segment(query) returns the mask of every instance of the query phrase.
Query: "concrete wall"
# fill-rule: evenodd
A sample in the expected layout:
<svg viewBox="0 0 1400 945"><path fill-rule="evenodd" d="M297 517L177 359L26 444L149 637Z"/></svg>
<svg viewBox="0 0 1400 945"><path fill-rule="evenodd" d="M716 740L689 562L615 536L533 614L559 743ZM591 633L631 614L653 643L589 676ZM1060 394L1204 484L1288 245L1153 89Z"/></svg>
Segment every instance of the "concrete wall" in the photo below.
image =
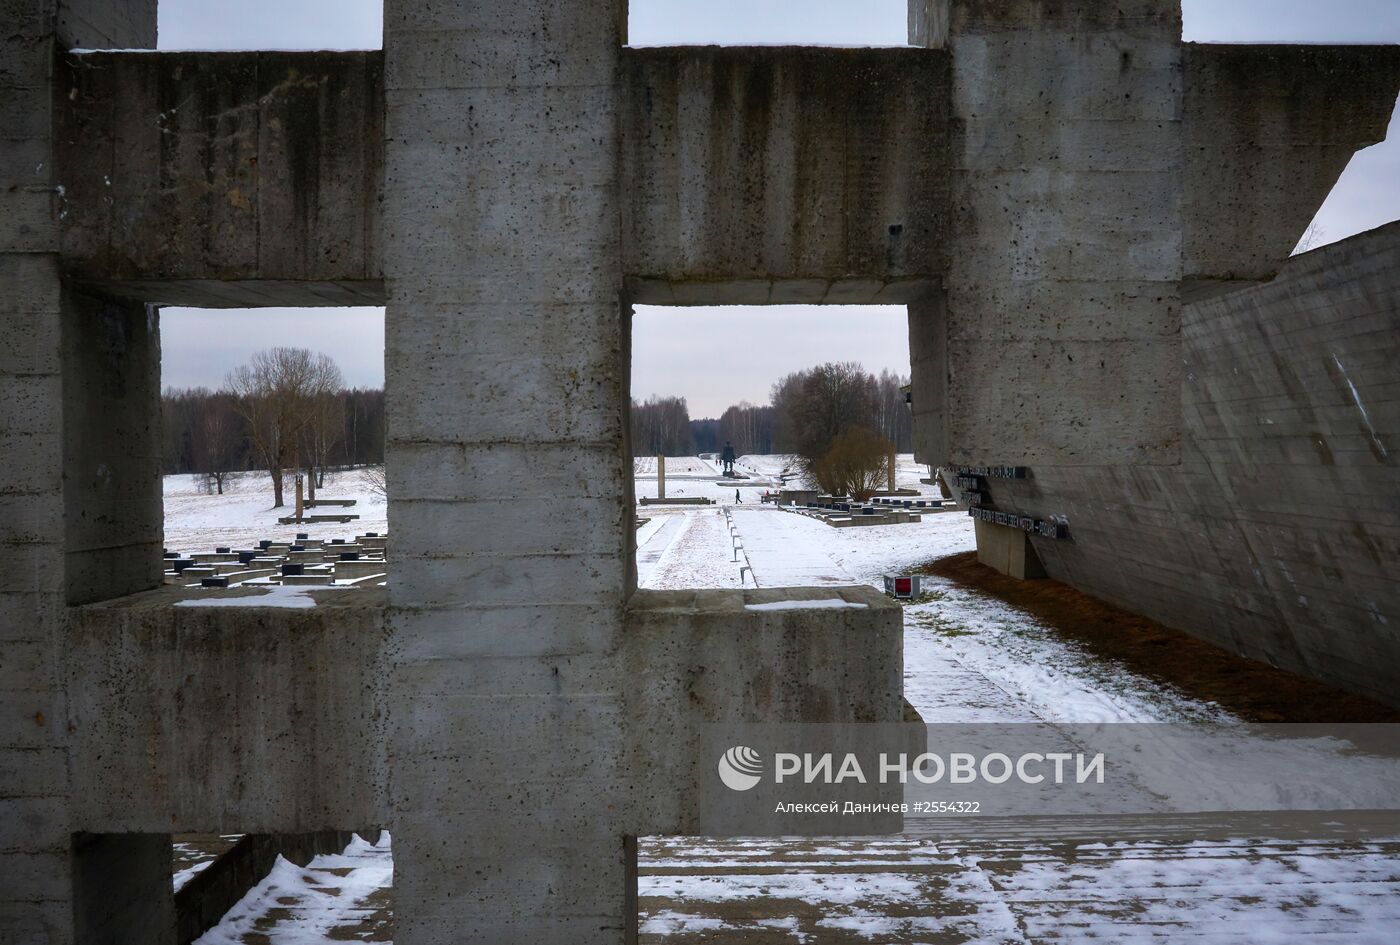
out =
<svg viewBox="0 0 1400 945"><path fill-rule="evenodd" d="M176 606L201 591L168 588L78 609L64 644L73 731L70 735L75 799L71 815L76 829L101 832L299 833L350 828L384 821L385 754L382 650L387 636L382 594L369 590L313 594L319 606L306 609Z"/></svg>
<svg viewBox="0 0 1400 945"><path fill-rule="evenodd" d="M1185 51L1185 87L1184 276L1192 280L1266 280L1274 277L1357 150L1383 141L1400 85L1400 47L1227 46L1190 44Z"/></svg>
<svg viewBox="0 0 1400 945"><path fill-rule="evenodd" d="M72 839L73 916L75 921L74 940L85 945L176 945L176 916L171 878L171 836L163 833L125 833L91 834L78 833Z"/></svg>
<svg viewBox="0 0 1400 945"><path fill-rule="evenodd" d="M1169 469L1032 467L1030 480L991 483L996 508L1036 516L1067 515L1072 541L1032 540L1050 576L1238 652L1394 703L1400 690L1400 605L1394 570L1400 551L1400 403L1394 370L1400 351L1400 223L1294 258L1272 282L1186 307L1183 328L1187 372L1182 389L1186 433L1181 466Z"/></svg>
<svg viewBox="0 0 1400 945"><path fill-rule="evenodd" d="M161 471L160 354L157 313L151 306L91 298L69 290L65 295L63 327L64 507L65 582L69 604L81 604L159 587L162 581L162 488Z"/></svg>
<svg viewBox="0 0 1400 945"><path fill-rule="evenodd" d="M63 945L75 941L75 877L66 757L66 708L61 662L66 595L64 557L64 363L65 299L60 280L53 77L56 49L79 40L107 45L154 45L154 3L59 2L52 0L6 0L0 7L5 28L0 38L0 279L6 342L0 349L0 537L0 641L6 656L0 668L0 878L0 928L9 942ZM132 863L141 883L151 876Z"/></svg>
<svg viewBox="0 0 1400 945"><path fill-rule="evenodd" d="M620 1L539 0L484 6L389 0L385 10L387 133L384 217L389 420L388 475L395 491L389 514L398 567L389 587L393 636L391 812L395 841L395 940L406 945L454 942L616 942L627 923L625 783L618 766L624 737L617 652L629 577L630 465L622 447L626 373L619 219L620 58L625 6ZM548 419L526 430L515 419L522 411ZM550 502L520 503L535 491L553 494Z"/></svg>
<svg viewBox="0 0 1400 945"><path fill-rule="evenodd" d="M627 97L623 121L623 252L632 301L656 304L758 304L788 302L906 302L922 293L942 268L946 250L948 55L919 49L863 49L668 47L626 50L622 59Z"/></svg>
<svg viewBox="0 0 1400 945"><path fill-rule="evenodd" d="M639 830L646 833L703 835L710 829L696 785L712 784L714 757L700 750L703 728L716 723L894 723L903 719L903 609L868 586L845 588L639 592L629 601L625 629L624 675L629 681L625 695L633 801ZM745 605L777 601L833 598L865 605L865 609L749 611Z"/></svg>
<svg viewBox="0 0 1400 945"><path fill-rule="evenodd" d="M382 304L379 197L383 168L383 58L379 52L71 54L60 63L58 124L64 268L72 281L142 302L207 306Z"/></svg>
<svg viewBox="0 0 1400 945"><path fill-rule="evenodd" d="M951 4L949 48L953 58L952 208L949 230L958 243L948 259L946 320L916 327L943 336L948 404L942 443L917 433L920 459L936 464L1048 463L1173 463L1178 459L1180 412L1173 396L1180 378L1178 282L1180 278L1181 55L1179 6L1174 0L1136 0L1108 5L1087 0L1050 4L1021 0L992 3L959 0ZM916 405L936 382L920 370L914 374Z"/></svg>

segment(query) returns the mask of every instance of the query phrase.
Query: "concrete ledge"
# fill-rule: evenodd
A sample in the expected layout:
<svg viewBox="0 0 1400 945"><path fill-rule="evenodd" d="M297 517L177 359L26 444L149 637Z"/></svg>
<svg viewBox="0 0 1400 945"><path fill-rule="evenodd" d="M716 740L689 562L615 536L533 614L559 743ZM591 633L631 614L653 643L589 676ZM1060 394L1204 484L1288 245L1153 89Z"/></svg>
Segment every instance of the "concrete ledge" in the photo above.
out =
<svg viewBox="0 0 1400 945"><path fill-rule="evenodd" d="M640 793L638 815L643 832L705 834L707 825L693 790L685 789L709 771L714 759L699 757L704 727L716 723L847 723L904 721L902 608L869 586L735 590L638 591L629 602L625 617L623 675L634 682L625 695L629 752Z"/></svg>
<svg viewBox="0 0 1400 945"><path fill-rule="evenodd" d="M302 833L384 821L381 804L385 765L383 651L388 636L384 591L376 589L335 590L230 588L213 591L170 587L71 610L64 645L72 756L84 761L73 768L73 829L100 832ZM219 606L181 606L202 597Z"/></svg>

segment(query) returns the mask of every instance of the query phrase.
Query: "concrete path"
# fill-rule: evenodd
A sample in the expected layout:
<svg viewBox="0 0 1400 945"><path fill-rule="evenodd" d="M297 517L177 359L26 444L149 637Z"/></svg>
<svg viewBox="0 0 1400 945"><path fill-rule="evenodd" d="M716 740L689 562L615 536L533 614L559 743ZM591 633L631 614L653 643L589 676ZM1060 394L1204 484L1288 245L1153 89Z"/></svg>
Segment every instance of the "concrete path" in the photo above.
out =
<svg viewBox="0 0 1400 945"><path fill-rule="evenodd" d="M221 922L198 939L194 945L316 945L347 941L392 942L392 857L387 833L372 844L358 837L342 854L316 857L304 868L279 858L271 873L226 914Z"/></svg>
<svg viewBox="0 0 1400 945"><path fill-rule="evenodd" d="M760 587L806 587L855 584L855 578L832 558L821 543L812 541L808 529L803 527L812 524L808 520L772 507L731 510L733 518ZM823 530L831 527L817 523Z"/></svg>
<svg viewBox="0 0 1400 945"><path fill-rule="evenodd" d="M1020 943L1145 942L1178 943L1303 942L1375 945L1392 942L1400 921L1400 835L1277 841L1245 837L1104 841L1079 838L1047 841L1021 835L998 837L939 841L887 839L784 842L653 840L644 844L640 883L641 941L650 945L848 943Z"/></svg>

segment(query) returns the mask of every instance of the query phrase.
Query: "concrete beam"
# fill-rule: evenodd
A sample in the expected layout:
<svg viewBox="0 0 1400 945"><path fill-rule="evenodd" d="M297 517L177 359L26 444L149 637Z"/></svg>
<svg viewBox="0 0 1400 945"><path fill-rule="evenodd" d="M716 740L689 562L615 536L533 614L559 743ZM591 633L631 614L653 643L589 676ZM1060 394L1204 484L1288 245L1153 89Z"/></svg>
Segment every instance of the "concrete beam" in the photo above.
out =
<svg viewBox="0 0 1400 945"><path fill-rule="evenodd" d="M383 593L372 590L310 592L317 606L303 609L234 606L186 607L177 602L216 593L220 601L257 596L255 590L203 592L173 587L75 609L63 646L69 707L73 829L97 833L190 832L301 833L384 822L385 751L382 649L387 634Z"/></svg>
<svg viewBox="0 0 1400 945"><path fill-rule="evenodd" d="M629 762L633 766L637 828L639 832L702 835L717 829L704 802L713 784L715 758L701 748L705 728L717 725L808 723L897 723L903 720L903 624L901 607L870 587L739 590L638 591L629 601L625 621L623 664L630 683L625 697ZM803 609L749 610L747 606L838 598L860 607L839 610Z"/></svg>
<svg viewBox="0 0 1400 945"><path fill-rule="evenodd" d="M384 136L383 58L380 52L98 53L64 56L57 75L57 183L64 275L74 282L114 295L146 302L214 307L383 304L379 222Z"/></svg>
<svg viewBox="0 0 1400 945"><path fill-rule="evenodd" d="M662 304L764 304L786 302L903 303L920 296L943 267L946 227L949 58L943 51L920 49L864 49L669 47L624 50L622 61L627 95L623 112L623 256L633 301Z"/></svg>
<svg viewBox="0 0 1400 945"><path fill-rule="evenodd" d="M1383 141L1400 89L1400 46L1186 45L1185 58L1184 135L1185 139L1184 242L1184 277L1189 280L1268 280L1278 273L1356 151Z"/></svg>

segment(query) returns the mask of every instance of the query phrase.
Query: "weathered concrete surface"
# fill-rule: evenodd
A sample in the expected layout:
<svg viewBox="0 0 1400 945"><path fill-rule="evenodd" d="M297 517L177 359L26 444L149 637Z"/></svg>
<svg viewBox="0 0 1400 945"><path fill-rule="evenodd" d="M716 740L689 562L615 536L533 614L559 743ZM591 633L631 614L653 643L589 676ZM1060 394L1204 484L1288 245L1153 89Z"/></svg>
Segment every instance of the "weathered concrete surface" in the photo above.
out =
<svg viewBox="0 0 1400 945"><path fill-rule="evenodd" d="M1050 576L1105 599L1238 652L1396 704L1400 687L1400 598L1394 568L1400 557L1400 401L1395 370L1400 354L1400 223L1292 259L1273 282L1189 305L1184 316L1186 373L1181 391L1186 427L1182 465L1166 469L1034 466L1029 480L995 480L990 487L997 508L1024 514L1068 516L1072 541L1031 538Z"/></svg>
<svg viewBox="0 0 1400 945"><path fill-rule="evenodd" d="M943 335L947 392L944 443L920 440L918 452L927 462L968 464L1108 462L1132 464L1173 464L1178 458L1181 410L1173 398L1180 376L1178 283L1181 277L1181 57L1179 5L1171 0L1139 0L1109 5L1083 0L1056 4L953 2L949 43L953 61L952 213L948 230L958 241L948 260L946 320L923 328ZM916 405L933 382L921 371L913 376Z"/></svg>
<svg viewBox="0 0 1400 945"><path fill-rule="evenodd" d="M1383 141L1400 85L1400 47L1246 46L1188 44L1185 53L1185 92L1184 277L1189 280L1266 280L1274 277L1357 150Z"/></svg>
<svg viewBox="0 0 1400 945"><path fill-rule="evenodd" d="M632 301L649 304L748 304L826 302L904 303L926 292L930 278L942 271L948 242L946 153L950 57L940 51L917 49L860 49L668 47L625 50L622 60L627 93L623 127L623 252Z"/></svg>
<svg viewBox="0 0 1400 945"><path fill-rule="evenodd" d="M462 5L393 0L387 5L381 131L374 54L57 55L68 46L153 46L153 4L3 0L0 260L8 343L1 355L0 628L8 659L0 670L1 924L14 938L66 945L94 910L74 896L74 831L343 828L382 819L396 835L399 942L597 942L622 939L633 914L629 837L644 827L628 741L650 721L631 715L627 604L633 589L631 476L626 428L629 292L664 282L676 303L719 289L772 301L805 286L826 301L882 298L887 283L910 291L917 409L944 422L919 440L925 460L1036 464L1054 475L1161 493L1182 450L1180 283L1236 278L1242 267L1187 269L1189 210L1212 201L1187 189L1188 68L1172 0L921 2L910 18L917 41L947 52L624 52L621 1ZM155 597L68 613L65 604L140 586L153 533L151 496L139 486L156 335L132 306L97 312L70 288L141 302L241 305L386 300L391 524L402 569L390 584L388 614L353 618L389 628L384 647L315 630L295 639L300 612L249 611L266 625L235 644L232 616L171 614ZM102 434L83 371L104 390L124 379L114 358L84 336L106 316L136 345L118 427L137 437L133 457L113 456L115 512L95 515L107 485L87 481L119 438ZM739 174L681 197L690 217L637 217L627 181L686 180L685 162L713 157ZM1164 546L1132 537L1060 568L1091 567L1102 583L1136 572L1157 594ZM1298 575L1324 586L1356 559L1297 540L1298 560L1264 570L1273 598ZM364 715L359 691L297 691L290 683L324 659L337 679L360 679L382 657L383 715ZM232 735L238 758L214 756L229 708L222 672L249 671L269 696ZM1394 655L1341 619L1337 652L1296 651L1338 676ZM1375 133L1308 118L1315 100L1283 96L1302 145L1328 153ZM220 774L196 784L190 768L90 763L115 745L206 756ZM352 784L329 792L291 769L308 753L322 766L355 739L365 740ZM1331 540L1393 559L1394 549L1348 516ZM1230 552L1273 555L1273 532L1243 523ZM1223 579L1199 598L1258 614L1261 605ZM1275 217L1286 227L1312 213L1323 172ZM175 714L180 696L189 734L152 745L152 720ZM1345 378L1369 369L1374 341L1334 353ZM293 724L301 704L337 737L309 745ZM840 214L799 199L798 181L840 191ZM842 175L833 174L837 149L806 146L828 120L842 130ZM1088 517L1065 556L1114 530ZM742 196L794 226L770 237ZM1328 106L1379 87L1328 81ZM1310 409L1343 424L1351 406L1319 398ZM663 63L684 64L706 83L672 83ZM840 89L813 63L854 64ZM657 257L660 269L632 271L629 245ZM749 93L759 103L814 111L739 113ZM757 709L742 681L713 693ZM1192 574L1198 546L1183 542L1174 566ZM192 661L203 688L182 690L181 660ZM660 94L647 106L632 81L641 74ZM1394 57L1374 50L1351 59L1369 69ZM634 137L636 110L665 120ZM1242 455L1227 437L1208 463ZM1219 64L1198 74L1254 82ZM685 129L702 118L715 133L704 142ZM943 81L949 98L916 105ZM524 432L520 412L547 419Z"/></svg>
<svg viewBox="0 0 1400 945"><path fill-rule="evenodd" d="M67 590L65 576L64 387L75 380L66 375L62 338L70 311L60 276L52 76L57 48L81 41L125 46L155 43L154 0L127 3L6 0L0 10L0 184L0 269L5 342L0 348L0 548L0 751L0 935L13 942L65 945L73 942L85 919L74 911L119 913L125 905L87 887L74 890L81 859L73 849L66 741L67 707L61 660ZM134 916L131 928L141 928L140 916Z"/></svg>
<svg viewBox="0 0 1400 945"><path fill-rule="evenodd" d="M1173 0L1133 0L1129 3L923 0L911 9L911 41L939 46L944 31L953 62L947 300L911 320L917 455L929 464L1171 465L1180 459L1181 308L1183 287L1193 298L1222 281L1269 278L1296 243L1354 151L1382 139L1400 84L1400 55L1395 47L1197 47L1180 44L1180 5Z"/></svg>
<svg viewBox="0 0 1400 945"><path fill-rule="evenodd" d="M619 766L626 729L617 654L629 581L630 461L623 448L626 364L619 217L620 59L625 6L621 1L539 0L485 7L391 0L385 10L387 129L385 200L386 373L389 378L388 478L395 483L388 524L402 568L391 578L391 827L395 840L396 943L620 942L629 923L626 780ZM547 421L526 429L516 419L533 404ZM553 503L520 503L521 489L553 495Z"/></svg>
<svg viewBox="0 0 1400 945"><path fill-rule="evenodd" d="M641 834L707 835L716 828L706 821L694 789L677 790L677 786L701 785L701 774L711 778L715 758L700 750L702 728L713 723L891 723L903 720L903 609L870 587L751 590L639 591L629 600L625 624L624 676L629 680L625 698L636 823ZM750 611L745 605L834 597L865 608Z"/></svg>
<svg viewBox="0 0 1400 945"><path fill-rule="evenodd" d="M65 56L58 69L58 157L62 168L59 201L65 274L76 283L143 302L211 307L382 304L379 196L383 171L383 57L379 52L251 52L243 53L96 53Z"/></svg>
<svg viewBox="0 0 1400 945"><path fill-rule="evenodd" d="M74 940L85 945L177 945L175 909L170 873L171 841L169 833L147 833L75 834L72 840L72 880L74 888L73 914L75 919Z"/></svg>
<svg viewBox="0 0 1400 945"><path fill-rule="evenodd" d="M63 322L64 500L64 576L69 604L79 604L122 596L162 585L162 524L160 402L160 356L157 312L152 306L91 298L71 291L65 294Z"/></svg>
<svg viewBox="0 0 1400 945"><path fill-rule="evenodd" d="M383 649L387 637L383 591L309 591L317 606L303 609L175 605L215 593L173 587L77 609L63 647L72 723L68 747L73 758L73 827L97 833L186 832L306 833L383 822L386 754ZM219 602L233 595L256 598L258 591L217 591Z"/></svg>

